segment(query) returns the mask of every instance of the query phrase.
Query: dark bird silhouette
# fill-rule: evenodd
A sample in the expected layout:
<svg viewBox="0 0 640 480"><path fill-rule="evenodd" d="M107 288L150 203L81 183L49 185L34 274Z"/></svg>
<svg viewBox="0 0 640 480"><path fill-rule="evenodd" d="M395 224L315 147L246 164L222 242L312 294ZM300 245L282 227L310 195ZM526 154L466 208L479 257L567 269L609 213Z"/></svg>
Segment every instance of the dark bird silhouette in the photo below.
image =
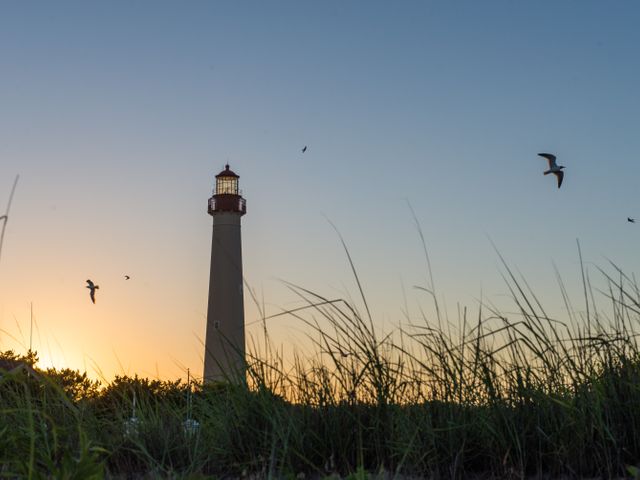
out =
<svg viewBox="0 0 640 480"><path fill-rule="evenodd" d="M563 166L558 166L556 163L556 156L552 154L546 153L539 153L538 155L548 160L549 165L549 169L542 174L546 175L552 173L557 177L558 187L559 189L563 181L564 173L562 169L566 168Z"/></svg>
<svg viewBox="0 0 640 480"><path fill-rule="evenodd" d="M627 220L630 223L635 223L635 219L630 217L628 217Z"/></svg>
<svg viewBox="0 0 640 480"><path fill-rule="evenodd" d="M307 149L307 146L305 145L302 150L302 153L305 153Z"/></svg>
<svg viewBox="0 0 640 480"><path fill-rule="evenodd" d="M124 276L126 280L129 280L130 278L130 276L128 275L126 275Z"/></svg>
<svg viewBox="0 0 640 480"><path fill-rule="evenodd" d="M95 304L95 290L100 288L99 287L99 286L94 284L94 282L89 279L86 280L86 281L88 285L85 287L90 289L90 297L93 303Z"/></svg>

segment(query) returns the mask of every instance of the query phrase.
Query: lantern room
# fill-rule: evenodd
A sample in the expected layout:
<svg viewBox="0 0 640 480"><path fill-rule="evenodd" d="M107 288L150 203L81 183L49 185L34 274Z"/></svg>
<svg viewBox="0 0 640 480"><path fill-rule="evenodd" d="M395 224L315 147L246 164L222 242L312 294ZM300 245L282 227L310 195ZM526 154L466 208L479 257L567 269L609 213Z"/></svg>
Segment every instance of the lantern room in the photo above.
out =
<svg viewBox="0 0 640 480"><path fill-rule="evenodd" d="M224 170L216 176L216 182L213 195L209 200L208 209L208 213L212 215L218 212L234 212L243 215L246 213L246 203L238 186L239 175L233 172L227 163Z"/></svg>
<svg viewBox="0 0 640 480"><path fill-rule="evenodd" d="M230 170L228 163L224 170L216 176L216 185L215 194L219 195L222 194L227 194L238 195L238 182L239 176Z"/></svg>

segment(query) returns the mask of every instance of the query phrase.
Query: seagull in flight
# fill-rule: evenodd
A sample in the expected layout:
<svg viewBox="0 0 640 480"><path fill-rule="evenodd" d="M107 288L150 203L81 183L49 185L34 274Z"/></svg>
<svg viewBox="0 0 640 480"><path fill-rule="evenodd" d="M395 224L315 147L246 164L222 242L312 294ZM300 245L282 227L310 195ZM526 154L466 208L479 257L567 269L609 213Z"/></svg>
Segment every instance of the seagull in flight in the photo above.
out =
<svg viewBox="0 0 640 480"><path fill-rule="evenodd" d="M306 144L302 149L301 151L303 152L301 153L305 153L307 149L307 148Z"/></svg>
<svg viewBox="0 0 640 480"><path fill-rule="evenodd" d="M552 154L548 153L539 153L538 155L546 159L547 159L549 165L549 169L542 174L546 175L552 173L557 177L558 187L559 189L563 181L564 173L562 170L566 167L562 166L558 166L556 163L556 156Z"/></svg>
<svg viewBox="0 0 640 480"><path fill-rule="evenodd" d="M130 278L130 276L128 275L124 275L125 279L125 280L129 280Z"/></svg>
<svg viewBox="0 0 640 480"><path fill-rule="evenodd" d="M95 290L100 288L99 287L99 286L94 284L93 280L87 279L86 281L88 285L85 287L90 289L90 297L93 303L95 304Z"/></svg>
<svg viewBox="0 0 640 480"><path fill-rule="evenodd" d="M635 223L635 219L630 217L628 217L627 220L630 223Z"/></svg>

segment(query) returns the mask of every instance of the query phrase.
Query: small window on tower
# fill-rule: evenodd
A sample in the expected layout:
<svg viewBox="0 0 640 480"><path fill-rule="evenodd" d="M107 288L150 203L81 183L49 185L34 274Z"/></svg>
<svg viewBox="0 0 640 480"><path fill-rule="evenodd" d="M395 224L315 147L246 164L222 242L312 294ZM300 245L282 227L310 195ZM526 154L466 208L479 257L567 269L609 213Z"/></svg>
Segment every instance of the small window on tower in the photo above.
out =
<svg viewBox="0 0 640 480"><path fill-rule="evenodd" d="M215 329L219 329L219 322L217 321L215 321L214 324Z"/></svg>

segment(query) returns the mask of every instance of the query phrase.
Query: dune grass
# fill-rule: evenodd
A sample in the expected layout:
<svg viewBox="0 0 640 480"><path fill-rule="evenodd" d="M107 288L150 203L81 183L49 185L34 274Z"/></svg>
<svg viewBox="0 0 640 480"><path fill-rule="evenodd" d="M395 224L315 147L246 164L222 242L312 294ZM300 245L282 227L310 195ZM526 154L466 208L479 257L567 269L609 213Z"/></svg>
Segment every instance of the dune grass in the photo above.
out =
<svg viewBox="0 0 640 480"><path fill-rule="evenodd" d="M634 279L613 264L599 271L605 287L598 292L583 271L584 305L580 313L574 309L559 278L568 313L566 321L550 318L526 281L515 274L503 260L505 279L518 312L505 315L489 305L481 305L473 317L462 309L455 329L441 318L433 283L420 287L433 299L435 314L391 332L377 331L356 273L361 306L342 300L330 299L290 283L288 288L306 302L308 308L286 312L306 324L316 347L313 354L286 363L276 346L268 342L247 354L247 384L191 384L122 377L102 386L72 370L37 370L37 355L2 354L15 365L32 365L34 370L17 367L0 376L0 477L13 478L301 478L338 476L362 479L377 473L425 478L543 478L620 477L633 473L640 462L640 353L637 340L640 317L640 291ZM185 430L186 419L198 420L198 430Z"/></svg>
<svg viewBox="0 0 640 480"><path fill-rule="evenodd" d="M6 211L4 215L0 216L0 221L2 221L2 228L0 231L0 257L1 259L2 250L6 228L7 223L9 219L9 216L11 205L16 188L19 179L19 175L17 175L14 181L8 201Z"/></svg>

